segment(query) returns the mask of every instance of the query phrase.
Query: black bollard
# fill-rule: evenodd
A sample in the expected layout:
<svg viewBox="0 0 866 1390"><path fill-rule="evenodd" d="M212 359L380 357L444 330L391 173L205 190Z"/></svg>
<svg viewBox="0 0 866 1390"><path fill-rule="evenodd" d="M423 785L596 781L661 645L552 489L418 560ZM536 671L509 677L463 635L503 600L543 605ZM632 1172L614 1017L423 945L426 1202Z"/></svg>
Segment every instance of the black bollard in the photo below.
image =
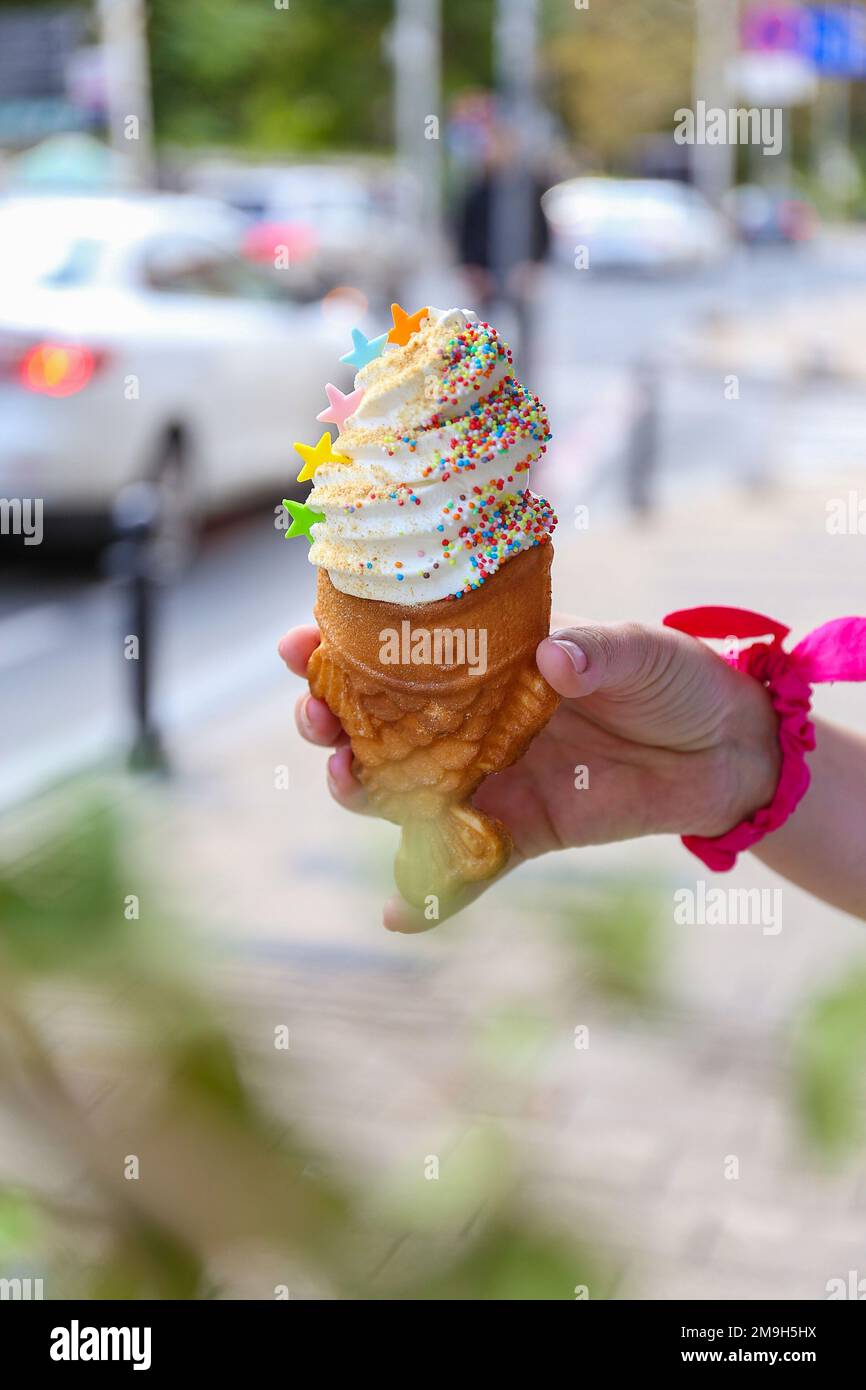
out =
<svg viewBox="0 0 866 1390"><path fill-rule="evenodd" d="M643 361L636 365L633 376L634 414L628 442L625 470L626 501L631 514L638 519L647 519L656 506L656 482L659 447L659 387L657 371L649 361Z"/></svg>
<svg viewBox="0 0 866 1390"><path fill-rule="evenodd" d="M134 771L168 772L168 761L152 709L156 592L157 584L155 539L158 533L160 518L160 497L157 487L148 483L137 483L125 489L118 498L113 512L114 540L109 551L108 564L110 574L122 583L128 597L129 624L126 636L137 639L137 651L134 658L130 657L134 733L128 759L129 767Z"/></svg>

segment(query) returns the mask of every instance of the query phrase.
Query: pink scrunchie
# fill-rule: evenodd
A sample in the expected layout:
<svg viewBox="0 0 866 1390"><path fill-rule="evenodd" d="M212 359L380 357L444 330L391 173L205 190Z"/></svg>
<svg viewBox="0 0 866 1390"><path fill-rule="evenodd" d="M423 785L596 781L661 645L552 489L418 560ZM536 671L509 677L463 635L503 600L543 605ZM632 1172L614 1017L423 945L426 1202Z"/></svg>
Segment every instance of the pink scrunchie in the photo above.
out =
<svg viewBox="0 0 866 1390"><path fill-rule="evenodd" d="M673 612L663 619L664 624L695 637L757 639L771 635L770 642L753 640L753 644L725 657L728 662L766 685L779 720L779 737L782 753L779 781L771 804L719 837L682 836L682 843L712 870L723 871L732 868L740 851L746 850L783 824L795 809L809 786L810 773L804 756L815 748L815 729L810 717L812 684L839 680L866 681L866 617L850 617L833 620L810 633L789 653L781 646L790 629L774 620L748 610L724 607L703 607Z"/></svg>

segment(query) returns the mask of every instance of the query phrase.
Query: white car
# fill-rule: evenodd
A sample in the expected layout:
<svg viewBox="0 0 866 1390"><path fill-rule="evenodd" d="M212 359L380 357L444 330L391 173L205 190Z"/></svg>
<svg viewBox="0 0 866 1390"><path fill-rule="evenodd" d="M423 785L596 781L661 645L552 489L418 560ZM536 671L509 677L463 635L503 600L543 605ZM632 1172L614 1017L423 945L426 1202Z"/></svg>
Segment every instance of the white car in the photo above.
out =
<svg viewBox="0 0 866 1390"><path fill-rule="evenodd" d="M675 181L581 177L561 183L546 191L541 204L551 227L555 259L585 268L612 268L655 270L696 267L718 261L729 251L730 239L726 224L695 188Z"/></svg>
<svg viewBox="0 0 866 1390"><path fill-rule="evenodd" d="M196 522L245 494L260 494L272 488L277 505L297 473L294 439L315 439L326 379L345 385L338 359L348 340L345 327L324 318L320 306L295 304L282 294L277 279L245 261L238 253L246 223L238 213L204 200L172 195L52 197L46 195L0 200L0 497L42 499L45 516L62 515L63 537L102 526L120 492L132 482L153 481L163 487L167 510Z"/></svg>

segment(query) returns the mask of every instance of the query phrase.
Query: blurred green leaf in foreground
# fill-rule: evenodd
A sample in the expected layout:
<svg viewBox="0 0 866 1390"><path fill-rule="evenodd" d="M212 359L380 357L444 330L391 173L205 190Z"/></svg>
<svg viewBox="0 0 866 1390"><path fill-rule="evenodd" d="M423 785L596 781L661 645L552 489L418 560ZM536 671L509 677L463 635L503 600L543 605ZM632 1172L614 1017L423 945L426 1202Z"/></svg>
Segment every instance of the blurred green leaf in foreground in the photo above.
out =
<svg viewBox="0 0 866 1390"><path fill-rule="evenodd" d="M794 1045L794 1075L800 1111L807 1133L813 1142L831 1156L839 1155L864 1138L864 1112L866 1108L866 966L857 963L838 984L819 993L806 1008Z"/></svg>
<svg viewBox="0 0 866 1390"><path fill-rule="evenodd" d="M571 892L553 898L550 903L560 939L570 951L581 977L590 976L603 993L614 999L636 1004L650 1004L661 990L663 969L666 963L668 942L659 898L648 884L605 883L600 892L591 892L577 900Z"/></svg>
<svg viewBox="0 0 866 1390"><path fill-rule="evenodd" d="M454 1137L440 1183L426 1183L416 1172L372 1170L352 1153L327 1151L309 1138L301 1110L285 1123L295 1063L238 1042L222 1015L252 1008L240 997L221 1007L214 1002L212 961L157 909L153 892L122 850L132 835L113 808L87 802L43 844L0 869L0 1120L10 1141L0 1165L0 1263L7 1278L30 1272L45 1280L45 1298L141 1298L286 1297L462 1299L575 1298L575 1287L589 1284L589 1258L567 1232L549 1236L520 1192L521 1174L509 1139L496 1124L454 1116ZM382 1263L381 1253L408 1243L413 1255L408 1265ZM593 1298L608 1288L593 1265ZM147 907L140 915L127 909L132 894Z"/></svg>

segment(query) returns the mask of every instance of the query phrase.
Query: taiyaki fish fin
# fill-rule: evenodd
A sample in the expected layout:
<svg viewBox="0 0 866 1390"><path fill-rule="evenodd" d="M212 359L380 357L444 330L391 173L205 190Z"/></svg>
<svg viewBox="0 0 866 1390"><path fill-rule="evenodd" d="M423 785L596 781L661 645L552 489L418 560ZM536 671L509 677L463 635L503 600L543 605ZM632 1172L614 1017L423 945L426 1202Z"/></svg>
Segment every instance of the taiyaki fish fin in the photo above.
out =
<svg viewBox="0 0 866 1390"><path fill-rule="evenodd" d="M407 901L420 908L428 907L431 897L448 900L468 885L492 878L505 867L512 849L512 838L504 825L468 804L453 803L434 819L416 819L403 824L400 846L395 861L395 876L398 888Z"/></svg>
<svg viewBox="0 0 866 1390"><path fill-rule="evenodd" d="M375 736L380 726L371 707L375 705L375 700L358 687L356 682L340 663L332 659L325 647L321 646L312 653L307 672L311 693L325 702L351 735L370 738Z"/></svg>
<svg viewBox="0 0 866 1390"><path fill-rule="evenodd" d="M548 721L558 705L559 698L536 669L528 670L523 666L511 681L501 701L499 711L482 743L478 761L478 769L482 776L492 772L500 771L514 762L521 756L532 740Z"/></svg>

